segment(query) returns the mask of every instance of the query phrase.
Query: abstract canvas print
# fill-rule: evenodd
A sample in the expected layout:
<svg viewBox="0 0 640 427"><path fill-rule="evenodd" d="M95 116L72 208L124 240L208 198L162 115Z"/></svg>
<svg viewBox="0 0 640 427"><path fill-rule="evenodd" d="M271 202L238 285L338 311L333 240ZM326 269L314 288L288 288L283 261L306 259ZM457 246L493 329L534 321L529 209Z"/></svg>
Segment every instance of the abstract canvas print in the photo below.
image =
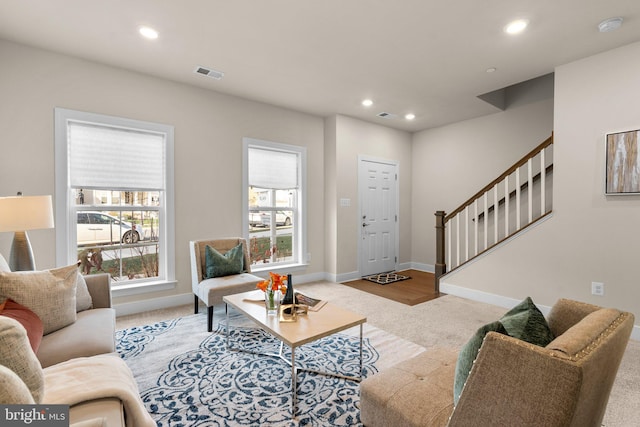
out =
<svg viewBox="0 0 640 427"><path fill-rule="evenodd" d="M638 145L639 130L609 134L608 133L606 141L606 194L635 194L640 193L640 151Z"/></svg>

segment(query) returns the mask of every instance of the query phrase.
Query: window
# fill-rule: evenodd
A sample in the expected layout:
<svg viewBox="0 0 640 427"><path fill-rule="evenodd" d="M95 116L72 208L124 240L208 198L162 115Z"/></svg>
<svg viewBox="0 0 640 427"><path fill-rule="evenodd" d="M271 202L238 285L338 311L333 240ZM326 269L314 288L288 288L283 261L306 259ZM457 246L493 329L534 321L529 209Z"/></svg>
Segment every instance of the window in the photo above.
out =
<svg viewBox="0 0 640 427"><path fill-rule="evenodd" d="M303 255L306 251L305 220L304 210L306 193L305 189L306 148L264 141L244 137L244 179L243 192L245 237L248 241L252 265L252 269L256 270L303 264Z"/></svg>
<svg viewBox="0 0 640 427"><path fill-rule="evenodd" d="M173 127L164 125L56 108L56 131L56 223L57 261L60 266L79 261L82 274L110 273L113 289L133 289L151 285L164 285L175 281L174 265L173 198Z"/></svg>

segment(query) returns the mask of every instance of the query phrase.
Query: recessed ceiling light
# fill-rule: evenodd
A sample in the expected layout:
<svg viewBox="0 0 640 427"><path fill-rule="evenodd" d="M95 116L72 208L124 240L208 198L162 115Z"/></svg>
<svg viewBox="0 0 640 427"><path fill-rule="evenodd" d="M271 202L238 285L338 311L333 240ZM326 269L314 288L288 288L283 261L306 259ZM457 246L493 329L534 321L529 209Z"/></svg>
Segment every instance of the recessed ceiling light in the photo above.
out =
<svg viewBox="0 0 640 427"><path fill-rule="evenodd" d="M369 107L373 105L373 101L370 99L366 99L362 101L362 105L366 107Z"/></svg>
<svg viewBox="0 0 640 427"><path fill-rule="evenodd" d="M598 24L598 28L600 32L609 32L614 31L618 29L622 26L623 20L623 18L619 17L613 17L615 18L610 18L603 21Z"/></svg>
<svg viewBox="0 0 640 427"><path fill-rule="evenodd" d="M525 19L519 19L511 22L504 28L504 31L509 34L517 34L522 32L528 25L529 21Z"/></svg>
<svg viewBox="0 0 640 427"><path fill-rule="evenodd" d="M152 40L157 39L159 35L157 31L150 27L144 26L143 26L139 28L139 33L144 37Z"/></svg>
<svg viewBox="0 0 640 427"><path fill-rule="evenodd" d="M408 120L414 120L416 116L412 113L409 113L405 115L405 119Z"/></svg>
<svg viewBox="0 0 640 427"><path fill-rule="evenodd" d="M489 67L491 68L487 68L486 71L488 73L493 73L497 71L497 68L493 67Z"/></svg>

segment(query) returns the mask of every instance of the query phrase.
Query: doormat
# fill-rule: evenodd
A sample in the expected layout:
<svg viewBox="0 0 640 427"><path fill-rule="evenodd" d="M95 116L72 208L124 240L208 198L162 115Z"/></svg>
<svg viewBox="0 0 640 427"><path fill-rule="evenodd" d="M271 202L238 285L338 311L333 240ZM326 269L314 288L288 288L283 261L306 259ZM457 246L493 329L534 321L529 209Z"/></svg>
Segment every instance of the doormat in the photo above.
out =
<svg viewBox="0 0 640 427"><path fill-rule="evenodd" d="M405 280L412 278L411 277L395 273L396 272L386 272L388 273L383 273L366 276L361 279L365 280L370 281L378 284L385 285Z"/></svg>

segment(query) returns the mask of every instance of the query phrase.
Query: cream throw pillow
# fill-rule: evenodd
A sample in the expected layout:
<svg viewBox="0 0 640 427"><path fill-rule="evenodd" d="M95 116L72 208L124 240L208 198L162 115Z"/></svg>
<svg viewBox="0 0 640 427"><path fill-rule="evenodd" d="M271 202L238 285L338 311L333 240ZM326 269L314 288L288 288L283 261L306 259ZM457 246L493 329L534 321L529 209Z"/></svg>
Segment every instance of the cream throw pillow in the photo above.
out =
<svg viewBox="0 0 640 427"><path fill-rule="evenodd" d="M92 298L88 290L86 282L84 278L80 272L78 272L77 276L76 303L76 311L78 312L90 309L93 307Z"/></svg>
<svg viewBox="0 0 640 427"><path fill-rule="evenodd" d="M40 403L44 392L44 377L42 368L30 345L25 328L17 321L11 318L4 316L0 316L0 358L2 365L14 372L22 381L28 389L35 403ZM25 396L18 396L18 400ZM19 387L16 392L20 391Z"/></svg>
<svg viewBox="0 0 640 427"><path fill-rule="evenodd" d="M10 298L19 304L26 306L38 315L43 323L44 335L62 328L76 321L76 293L78 269L77 264L45 271L0 272L0 301Z"/></svg>
<svg viewBox="0 0 640 427"><path fill-rule="evenodd" d="M11 270L5 258L0 253L0 271L10 272Z"/></svg>
<svg viewBox="0 0 640 427"><path fill-rule="evenodd" d="M19 404L36 404L31 393L26 385L18 375L10 369L0 364L0 404L6 405Z"/></svg>

